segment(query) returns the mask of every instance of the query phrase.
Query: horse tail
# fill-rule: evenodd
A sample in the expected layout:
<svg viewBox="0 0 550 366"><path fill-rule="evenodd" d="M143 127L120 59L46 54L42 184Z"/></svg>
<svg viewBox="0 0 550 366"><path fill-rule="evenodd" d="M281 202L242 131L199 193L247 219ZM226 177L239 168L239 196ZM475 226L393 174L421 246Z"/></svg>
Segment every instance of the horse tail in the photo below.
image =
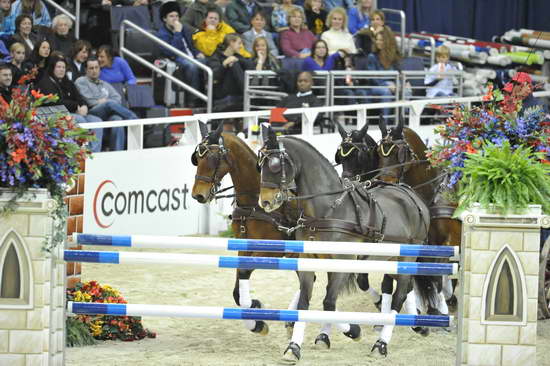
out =
<svg viewBox="0 0 550 366"><path fill-rule="evenodd" d="M346 282L342 292L345 294L349 294L354 293L357 291L357 274L355 273L349 273L349 275Z"/></svg>
<svg viewBox="0 0 550 366"><path fill-rule="evenodd" d="M413 276L414 286L415 291L417 296L420 300L422 304L426 304L426 308L429 312L431 309L437 309L439 300L439 293L441 286L441 276Z"/></svg>

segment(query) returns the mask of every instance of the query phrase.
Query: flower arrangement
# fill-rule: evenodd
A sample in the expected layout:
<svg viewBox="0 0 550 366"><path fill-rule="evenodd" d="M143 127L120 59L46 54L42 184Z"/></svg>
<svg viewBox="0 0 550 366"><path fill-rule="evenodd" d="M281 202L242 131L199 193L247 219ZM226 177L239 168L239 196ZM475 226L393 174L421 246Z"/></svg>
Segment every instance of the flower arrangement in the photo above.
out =
<svg viewBox="0 0 550 366"><path fill-rule="evenodd" d="M435 129L441 141L431 149L427 155L433 165L445 168L449 171L448 187L455 195L450 195L452 200L458 203L459 212L476 200L485 208L492 204L495 209L507 212L514 209L522 210L529 204L543 204L543 209L550 212L550 175L549 163L550 149L550 123L540 107L523 108L524 100L532 94L531 78L526 73L519 73L501 90L495 89L490 85L481 105L470 108L461 105L455 107L445 124Z"/></svg>
<svg viewBox="0 0 550 366"><path fill-rule="evenodd" d="M45 104L53 103L59 99L56 95L44 95L24 84L34 77L32 73L21 78L20 87L12 89L12 102L8 103L0 97L0 188L8 188L16 193L15 197L1 210L0 214L9 214L15 209L16 205L15 201L26 193L29 188L46 188L57 203L57 207L53 213L57 226L55 232L60 233L65 231L63 227L66 214L65 206L63 200L65 186L70 183L74 176L79 173L81 164L91 152L85 144L95 138L92 132L78 127L71 116L58 114L48 118L38 118L36 112L37 108ZM52 242L45 245L45 249L49 250L63 240L63 235L53 238Z"/></svg>
<svg viewBox="0 0 550 366"><path fill-rule="evenodd" d="M92 342L78 341L86 338L74 331L75 327L80 327L82 323L87 327L83 328L96 340L114 340L119 339L125 341L132 341L142 339L146 337L151 338L155 338L156 334L142 327L141 317L131 316L89 315L77 315L67 320L68 335L75 334L71 337L68 337L67 341L68 345L79 345ZM77 283L74 289L67 290L67 301L84 302L115 303L127 303L125 299L121 296L120 292L108 285L101 285L95 281L91 281L84 283Z"/></svg>

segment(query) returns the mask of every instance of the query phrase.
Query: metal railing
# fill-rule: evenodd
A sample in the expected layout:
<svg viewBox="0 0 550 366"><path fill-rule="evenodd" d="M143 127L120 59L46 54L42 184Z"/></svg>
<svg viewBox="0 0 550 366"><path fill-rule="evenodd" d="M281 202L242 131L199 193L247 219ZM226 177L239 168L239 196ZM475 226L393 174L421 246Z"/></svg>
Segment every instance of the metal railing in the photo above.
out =
<svg viewBox="0 0 550 366"><path fill-rule="evenodd" d="M432 37L416 33L410 33L406 39L407 40L406 42L408 50L408 56L412 56L413 51L414 47L410 44L412 39L415 39L426 40L430 42L430 67L434 65L435 63L435 55L436 43L434 38ZM401 38L401 42L403 46L404 42L404 38Z"/></svg>
<svg viewBox="0 0 550 366"><path fill-rule="evenodd" d="M401 18L399 22L388 20L388 18L386 15L386 24L394 24L398 25L400 29L399 31L401 38L401 39L405 39L406 27L406 15L404 11L402 10L395 9L381 8L382 9L377 9L387 14L392 14L397 15ZM405 54L405 45L403 41L401 44L401 54Z"/></svg>
<svg viewBox="0 0 550 366"><path fill-rule="evenodd" d="M213 73L211 68L190 57L180 50L163 41L146 30L127 20L124 20L121 25L120 40L120 51L121 57L128 56L144 66L161 75L167 78L180 87L206 102L207 108L206 107L207 113L212 113ZM207 74L207 83L206 94L202 93L180 80L169 74L132 51L125 47L125 33L126 27L132 28L150 40L162 47L193 63L201 69Z"/></svg>
<svg viewBox="0 0 550 366"><path fill-rule="evenodd" d="M402 71L401 74L403 88L402 91L402 100L426 99L426 93L430 86L424 85L425 77L429 75L437 75L446 78L453 78L453 91L456 96L461 97L463 96L464 72L460 71L432 72L428 71ZM412 91L410 93L406 92L408 88ZM420 80L423 85L418 85ZM407 85L408 82L410 86Z"/></svg>
<svg viewBox="0 0 550 366"><path fill-rule="evenodd" d="M45 2L53 7L57 10L66 15L74 22L74 34L76 39L79 39L80 33L80 4L81 6L80 0L76 0L75 7L75 13L74 15L64 8L52 0L44 0Z"/></svg>

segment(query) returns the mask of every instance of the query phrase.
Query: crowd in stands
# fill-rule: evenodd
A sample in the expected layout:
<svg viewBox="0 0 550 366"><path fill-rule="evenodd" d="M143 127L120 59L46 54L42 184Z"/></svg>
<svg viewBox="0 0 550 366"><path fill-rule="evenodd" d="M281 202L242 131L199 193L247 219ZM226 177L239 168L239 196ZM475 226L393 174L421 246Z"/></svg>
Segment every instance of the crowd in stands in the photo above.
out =
<svg viewBox="0 0 550 366"><path fill-rule="evenodd" d="M35 70L34 87L46 93L60 94L59 103L64 105L79 123L138 118L124 103L124 88L137 84L137 78L127 61L119 57L112 39L110 8L117 6L143 6L149 10L152 18L158 16L157 37L181 52L177 53L159 46L158 55L176 62L181 80L200 92L205 90L205 76L198 63L212 68L214 79L214 103L216 111L242 110L244 81L244 71L249 70L270 70L278 73L281 69L313 72L321 70L394 70L398 68L400 58L394 34L385 24L384 13L374 9L372 0L305 0L279 0L271 6L262 6L255 0L196 0L190 4L180 1L153 2L149 0L81 0L81 26L80 39L75 39L73 20L64 14L56 14L56 9L39 0L0 0L0 52L3 63L0 69L0 95L9 102L9 88L17 87L22 75ZM349 96L347 104L395 94L395 85L383 79L374 81L382 88L341 88L339 93ZM94 151L125 149L125 128L112 128L104 145L102 139L102 131L96 131L99 139L93 147ZM205 102L188 92L185 102L187 107L199 107ZM438 79L427 81L440 96L441 86ZM345 86L360 86L359 81L346 77ZM302 75L300 80L307 85L312 79ZM7 72L11 73L10 86L6 85Z"/></svg>

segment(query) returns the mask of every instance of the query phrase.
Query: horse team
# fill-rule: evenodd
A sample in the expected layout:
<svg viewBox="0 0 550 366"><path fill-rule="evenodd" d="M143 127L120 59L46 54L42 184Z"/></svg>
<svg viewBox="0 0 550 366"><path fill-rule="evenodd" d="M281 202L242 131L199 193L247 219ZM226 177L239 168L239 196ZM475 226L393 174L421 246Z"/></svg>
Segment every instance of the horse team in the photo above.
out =
<svg viewBox="0 0 550 366"><path fill-rule="evenodd" d="M303 240L359 242L388 242L413 244L460 245L460 221L452 219L453 206L445 198L443 181L445 174L427 163L425 152L426 147L415 132L404 127L401 119L396 127L389 130L382 118L379 122L383 140L378 144L367 133L368 125L357 131L348 132L337 122L342 141L337 149L335 161L344 168L340 177L332 164L308 142L295 137L278 137L268 125L262 127L263 146L257 154L242 140L232 134L222 133L222 123L217 130L209 133L205 124L199 123L203 139L191 157L192 162L197 168L192 197L201 203L208 203L219 196L222 179L229 173L234 186L235 207L232 216L232 228L236 237L256 239ZM335 311L338 296L357 287L366 293L383 313L399 313L404 307L408 314L416 314L419 308L430 314L448 314L446 299L453 299L451 280L440 276L384 275L380 295L369 283L368 274L329 273L327 289L323 302L323 311ZM233 294L236 304L244 308L262 308L261 300L251 298L249 282L253 269L238 269ZM289 305L289 309L308 310L316 274L298 271L300 287ZM294 364L300 359L305 327L305 323L286 324L290 339L282 360ZM360 340L361 328L356 324L324 324L314 342L317 346L330 348L330 331L333 326L353 340ZM394 326L381 326L378 340L371 348L386 356ZM269 329L264 321L245 320L245 326L254 333L267 334ZM299 255L294 253L240 252L239 256L278 257ZM349 255L327 255L299 254L300 257L357 259ZM427 328L413 327L414 331L425 336L430 332ZM415 261L416 258L398 257L399 261Z"/></svg>

